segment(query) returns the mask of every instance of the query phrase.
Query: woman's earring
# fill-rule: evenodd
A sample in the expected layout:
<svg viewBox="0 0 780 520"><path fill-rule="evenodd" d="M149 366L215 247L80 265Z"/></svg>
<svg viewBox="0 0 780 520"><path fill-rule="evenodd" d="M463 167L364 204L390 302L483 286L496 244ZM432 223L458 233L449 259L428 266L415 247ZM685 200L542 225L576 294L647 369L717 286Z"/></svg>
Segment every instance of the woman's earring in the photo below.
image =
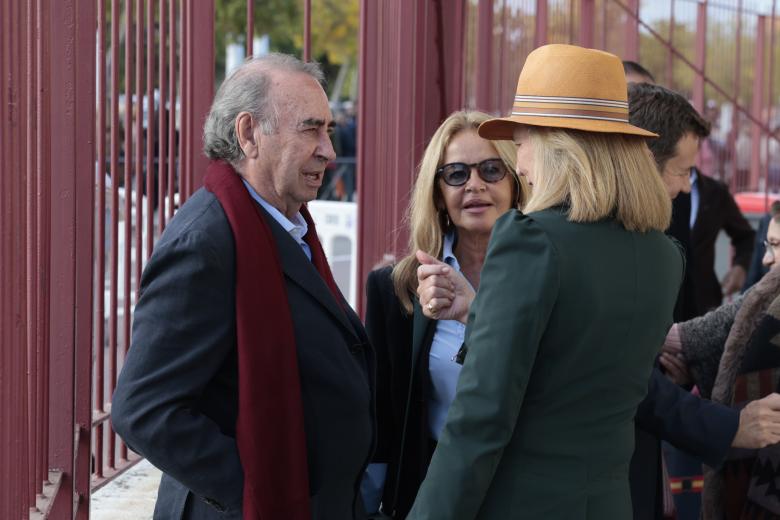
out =
<svg viewBox="0 0 780 520"><path fill-rule="evenodd" d="M448 212L445 210L446 211L442 211L442 215L445 226L445 230L450 228L451 224L451 223Z"/></svg>

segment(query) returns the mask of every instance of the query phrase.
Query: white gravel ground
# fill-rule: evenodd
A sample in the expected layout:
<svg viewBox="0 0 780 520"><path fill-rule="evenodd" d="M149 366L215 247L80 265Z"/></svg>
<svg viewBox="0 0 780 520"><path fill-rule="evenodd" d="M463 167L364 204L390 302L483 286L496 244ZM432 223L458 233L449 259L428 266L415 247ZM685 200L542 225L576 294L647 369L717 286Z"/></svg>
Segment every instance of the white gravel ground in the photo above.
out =
<svg viewBox="0 0 780 520"><path fill-rule="evenodd" d="M91 520L140 520L151 519L157 495L157 490L161 476L161 472L147 461L143 460L108 484L91 495Z"/></svg>

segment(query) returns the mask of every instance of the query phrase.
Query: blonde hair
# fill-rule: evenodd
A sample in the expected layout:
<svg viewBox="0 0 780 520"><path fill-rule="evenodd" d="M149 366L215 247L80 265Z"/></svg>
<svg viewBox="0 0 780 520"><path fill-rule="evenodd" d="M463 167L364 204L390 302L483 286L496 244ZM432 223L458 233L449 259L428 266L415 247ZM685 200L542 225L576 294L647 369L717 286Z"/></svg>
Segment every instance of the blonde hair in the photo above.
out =
<svg viewBox="0 0 780 520"><path fill-rule="evenodd" d="M439 211L443 206L443 202L436 178L436 170L441 164L447 147L455 135L462 131L476 130L482 122L492 118L489 114L475 111L458 111L451 114L439 127L433 135L424 153L418 169L418 175L412 190L410 201L404 220L409 225L409 250L407 255L394 266L392 273L393 282L396 294L406 312L411 313L413 309L412 298L417 288L417 269L419 265L415 255L416 250L421 250L432 256L440 258L443 246L443 236L447 230L448 219L445 211ZM510 141L490 141L515 182L516 203L519 208L522 204L528 191L525 179L520 179L515 172L516 146Z"/></svg>
<svg viewBox="0 0 780 520"><path fill-rule="evenodd" d="M534 148L533 189L524 211L529 213L564 204L568 206L568 220L575 222L592 222L607 218L614 218L630 231L667 230L671 217L671 202L644 138L620 134L609 134L563 129L529 126L529 138Z"/></svg>

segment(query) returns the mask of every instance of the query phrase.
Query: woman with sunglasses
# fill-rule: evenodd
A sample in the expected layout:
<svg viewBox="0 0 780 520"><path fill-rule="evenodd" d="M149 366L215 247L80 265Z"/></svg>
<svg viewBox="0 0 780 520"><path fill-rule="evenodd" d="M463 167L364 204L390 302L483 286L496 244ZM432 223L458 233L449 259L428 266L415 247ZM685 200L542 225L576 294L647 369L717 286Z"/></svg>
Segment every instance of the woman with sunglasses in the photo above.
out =
<svg viewBox="0 0 780 520"><path fill-rule="evenodd" d="M452 399L460 367L453 359L463 342L464 325L456 321L435 321L423 315L416 297L418 261L414 254L418 249L440 259L452 269L462 272L466 284L477 289L490 234L496 219L505 212L520 205L527 189L514 170L514 147L510 141L489 141L478 136L477 127L491 116L482 113L461 111L451 114L435 132L423 155L408 212L410 254L393 266L378 269L369 274L367 285L366 329L377 354L377 399L378 447L363 484L364 501L369 512L376 511L381 500L383 513L394 518L405 518L422 480Z"/></svg>
<svg viewBox="0 0 780 520"><path fill-rule="evenodd" d="M511 116L487 121L480 126L479 135L489 139L514 139L518 171L533 186L523 211L509 211L495 223L476 296L471 304L462 283L438 284L436 295L420 290L424 312L442 319L469 320L464 345L465 359L451 407L424 480L408 518L452 520L481 519L625 519L633 517L627 472L634 445L634 415L644 396L655 357L672 322L672 312L682 278L683 254L664 233L670 222L671 204L644 139L656 135L629 124L626 83L621 62L614 54L567 45L547 45L530 53L521 72ZM450 270L429 265L419 269L439 268L438 277L458 280Z"/></svg>

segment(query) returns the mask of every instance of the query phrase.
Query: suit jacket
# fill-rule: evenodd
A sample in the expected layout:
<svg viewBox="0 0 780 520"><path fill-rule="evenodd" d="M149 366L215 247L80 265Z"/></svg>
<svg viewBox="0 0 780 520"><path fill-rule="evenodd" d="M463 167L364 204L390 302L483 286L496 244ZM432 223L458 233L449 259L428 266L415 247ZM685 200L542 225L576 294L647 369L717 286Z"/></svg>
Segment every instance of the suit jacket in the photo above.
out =
<svg viewBox="0 0 780 520"><path fill-rule="evenodd" d="M132 343L112 401L113 426L132 449L146 457L163 472L154 518L220 519L241 518L243 474L235 440L238 390L235 320L235 277L233 236L222 208L213 193L201 189L178 211L158 243L143 273L140 299L135 309ZM323 520L364 518L358 484L373 448L374 424L372 398L374 358L359 320L346 304L340 306L298 244L261 208L277 242L295 334L302 395L313 519Z"/></svg>
<svg viewBox="0 0 780 520"><path fill-rule="evenodd" d="M672 219L667 234L675 239L683 248L686 261L686 267L673 314L675 322L685 321L701 314L697 300L693 272L695 268L690 227L691 197L689 193L680 193L672 202Z"/></svg>
<svg viewBox="0 0 780 520"><path fill-rule="evenodd" d="M634 520L661 520L663 516L662 500L661 455L660 439L667 441L676 447L700 459L709 466L718 467L727 455L739 424L739 412L726 406L697 397L674 384L658 370L654 369L649 383L647 395L637 408L635 448L630 467L630 484Z"/></svg>
<svg viewBox="0 0 780 520"><path fill-rule="evenodd" d="M414 299L414 309L411 315L404 311L396 295L391 276L392 267L386 267L370 273L367 280L366 329L377 358L377 449L372 462L388 464L382 502L382 512L397 518L405 518L416 496L418 489L426 474L432 451L428 423L428 404L430 384L428 359L437 321L428 319L422 312L418 300Z"/></svg>
<svg viewBox="0 0 780 520"><path fill-rule="evenodd" d="M533 518L562 519L629 518L632 513L627 469L633 449L635 411L646 392L654 357L672 321L672 312L683 271L683 257L678 248L662 232L632 233L610 219L595 223L569 223L564 209L551 209L526 215L512 210L496 221L482 272L479 291L470 311L466 340L469 349L444 429L409 519Z"/></svg>
<svg viewBox="0 0 780 520"><path fill-rule="evenodd" d="M727 233L734 249L733 264L742 266L747 273L752 258L755 233L737 206L726 185L710 177L699 173L697 177L697 186L699 194L699 207L695 223L691 233L691 241L693 257L693 266L691 270L695 291L699 315L719 306L722 302L723 296L720 283L714 270L715 258L715 244L721 228Z"/></svg>

